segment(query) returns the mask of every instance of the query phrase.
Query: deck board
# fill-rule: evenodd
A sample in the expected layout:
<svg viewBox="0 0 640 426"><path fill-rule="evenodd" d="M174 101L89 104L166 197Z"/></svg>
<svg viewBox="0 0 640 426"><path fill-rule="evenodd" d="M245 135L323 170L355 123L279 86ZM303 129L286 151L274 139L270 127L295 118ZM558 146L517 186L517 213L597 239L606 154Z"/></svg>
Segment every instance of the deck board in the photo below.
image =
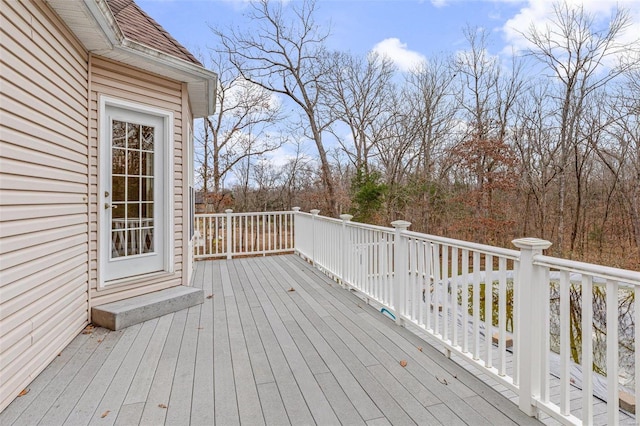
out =
<svg viewBox="0 0 640 426"><path fill-rule="evenodd" d="M238 424L297 425L303 424L384 425L445 424L536 424L512 403L405 328L392 321L294 255L196 262L193 284L205 290L204 304L116 332L97 329L90 335L80 335L30 386L32 394L18 399L0 414L0 424L159 424L228 425Z"/></svg>

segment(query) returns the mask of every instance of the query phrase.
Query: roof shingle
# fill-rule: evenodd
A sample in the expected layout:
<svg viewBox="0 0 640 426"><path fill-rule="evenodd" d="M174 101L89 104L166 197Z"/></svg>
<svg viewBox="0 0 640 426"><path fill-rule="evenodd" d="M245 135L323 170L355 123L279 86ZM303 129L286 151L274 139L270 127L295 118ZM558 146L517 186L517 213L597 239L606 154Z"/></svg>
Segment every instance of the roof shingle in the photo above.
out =
<svg viewBox="0 0 640 426"><path fill-rule="evenodd" d="M201 62L197 59L183 46L168 33L164 28L148 15L132 0L106 0L124 36L131 40L183 60L202 66Z"/></svg>

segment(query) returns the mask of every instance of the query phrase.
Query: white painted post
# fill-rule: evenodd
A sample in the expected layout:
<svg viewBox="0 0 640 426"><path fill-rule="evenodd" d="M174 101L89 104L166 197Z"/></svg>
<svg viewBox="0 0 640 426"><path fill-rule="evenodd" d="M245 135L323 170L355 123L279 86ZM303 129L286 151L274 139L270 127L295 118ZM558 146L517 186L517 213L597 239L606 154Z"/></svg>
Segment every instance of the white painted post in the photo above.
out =
<svg viewBox="0 0 640 426"><path fill-rule="evenodd" d="M315 220L317 215L319 214L320 210L316 209L314 209L309 211L312 215L312 236L311 249L312 264L315 265L316 261L316 237L315 239L316 233L316 229Z"/></svg>
<svg viewBox="0 0 640 426"><path fill-rule="evenodd" d="M412 223L402 220L396 220L390 224L395 228L394 243L394 263L393 286L393 303L396 319L396 324L400 325L404 324L401 316L405 314L405 300L408 270L407 267L408 262L407 253L407 243L402 237L401 233L409 227Z"/></svg>
<svg viewBox="0 0 640 426"><path fill-rule="evenodd" d="M232 259L233 242L232 239L232 219L231 215L234 211L231 209L225 209L226 217L226 248L227 254L226 259Z"/></svg>
<svg viewBox="0 0 640 426"><path fill-rule="evenodd" d="M346 278L345 280L347 266L348 262L347 258L348 256L348 247L349 243L348 234L346 228L346 223L351 221L353 216L349 214L342 214L339 216L342 221L342 241L340 253L340 269L339 278L342 286L345 287Z"/></svg>
<svg viewBox="0 0 640 426"><path fill-rule="evenodd" d="M299 232L296 232L297 228L298 216L299 210L300 212L300 207L293 207L292 210L294 212L293 216L293 220L292 229L294 235L293 236L294 251L298 253L299 254L300 253L299 248L299 240L300 242Z"/></svg>
<svg viewBox="0 0 640 426"><path fill-rule="evenodd" d="M540 348L548 337L543 335L544 326L543 322L545 297L549 298L548 293L543 291L544 269L533 265L534 257L551 246L551 242L535 238L524 238L511 241L514 245L520 249L520 261L517 288L519 312L516 312L516 346L517 350L516 354L519 358L518 366L519 372L519 408L528 415L537 416L537 410L534 399L540 396L541 390L542 355Z"/></svg>

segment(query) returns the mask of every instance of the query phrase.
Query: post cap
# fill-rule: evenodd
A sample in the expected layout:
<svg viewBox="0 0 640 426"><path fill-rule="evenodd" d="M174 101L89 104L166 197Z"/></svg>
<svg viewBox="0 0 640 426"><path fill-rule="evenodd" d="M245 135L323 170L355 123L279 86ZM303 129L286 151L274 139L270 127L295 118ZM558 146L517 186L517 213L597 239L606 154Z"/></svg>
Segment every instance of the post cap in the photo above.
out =
<svg viewBox="0 0 640 426"><path fill-rule="evenodd" d="M404 220L396 220L398 221L391 222L391 224L394 228L402 230L406 230L411 224L412 223Z"/></svg>
<svg viewBox="0 0 640 426"><path fill-rule="evenodd" d="M226 208L225 213L232 213L233 211L233 209L227 209Z"/></svg>
<svg viewBox="0 0 640 426"><path fill-rule="evenodd" d="M353 218L353 215L347 214L342 214L338 217L344 221L348 222L349 221Z"/></svg>
<svg viewBox="0 0 640 426"><path fill-rule="evenodd" d="M320 212L320 210L318 209L312 209L314 210L310 210L310 213L315 216L316 214L317 216Z"/></svg>
<svg viewBox="0 0 640 426"><path fill-rule="evenodd" d="M294 207L291 209L295 212L299 212L301 208L299 207Z"/></svg>
<svg viewBox="0 0 640 426"><path fill-rule="evenodd" d="M516 239L511 242L518 248L522 249L543 250L547 249L553 244L549 241L537 238L519 238L521 239Z"/></svg>

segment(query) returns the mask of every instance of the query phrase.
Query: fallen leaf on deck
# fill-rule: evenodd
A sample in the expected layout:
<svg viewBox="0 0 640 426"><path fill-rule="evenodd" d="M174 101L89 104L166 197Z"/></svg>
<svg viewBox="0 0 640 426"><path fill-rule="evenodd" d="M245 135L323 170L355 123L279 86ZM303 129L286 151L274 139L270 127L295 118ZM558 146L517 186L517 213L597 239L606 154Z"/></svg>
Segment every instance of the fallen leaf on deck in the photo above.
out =
<svg viewBox="0 0 640 426"><path fill-rule="evenodd" d="M289 292L293 292L296 290L292 287L287 291Z"/></svg>
<svg viewBox="0 0 640 426"><path fill-rule="evenodd" d="M406 367L407 365L407 361L403 360L402 361L401 359L400 364L402 367Z"/></svg>
<svg viewBox="0 0 640 426"><path fill-rule="evenodd" d="M421 353L423 350L423 348L422 347L418 347L418 349Z"/></svg>
<svg viewBox="0 0 640 426"><path fill-rule="evenodd" d="M104 340L102 339L98 339L97 342L100 343Z"/></svg>
<svg viewBox="0 0 640 426"><path fill-rule="evenodd" d="M440 378L436 376L436 379L441 383L445 385L448 385L448 383L445 378Z"/></svg>
<svg viewBox="0 0 640 426"><path fill-rule="evenodd" d="M160 403L162 404L158 404L159 409L160 408L162 408L166 409L167 407L167 405Z"/></svg>
<svg viewBox="0 0 640 426"><path fill-rule="evenodd" d="M209 299L213 298L213 294L209 294L207 297L207 299Z"/></svg>
<svg viewBox="0 0 640 426"><path fill-rule="evenodd" d="M101 418L105 418L110 412L110 410L108 410L104 412L101 416Z"/></svg>
<svg viewBox="0 0 640 426"><path fill-rule="evenodd" d="M29 389L26 388L22 390L18 395L18 397L20 397L25 396L28 392L29 394L30 389Z"/></svg>

